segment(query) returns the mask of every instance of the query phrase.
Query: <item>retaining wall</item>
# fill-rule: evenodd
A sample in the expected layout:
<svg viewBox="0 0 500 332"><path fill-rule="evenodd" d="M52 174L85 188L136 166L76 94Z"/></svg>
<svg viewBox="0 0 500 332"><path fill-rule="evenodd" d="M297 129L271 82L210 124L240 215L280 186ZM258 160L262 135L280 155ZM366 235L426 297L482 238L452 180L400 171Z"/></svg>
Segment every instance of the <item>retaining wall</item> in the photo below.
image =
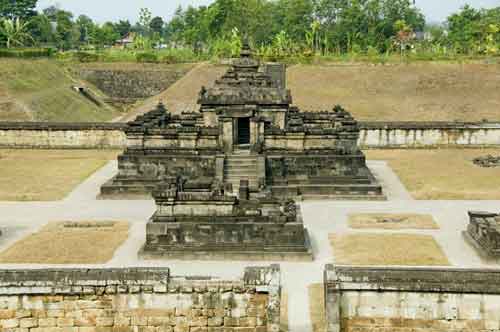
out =
<svg viewBox="0 0 500 332"><path fill-rule="evenodd" d="M223 332L279 332L280 302L279 266L273 266L264 268L246 268L243 280L233 281L223 281L206 278L193 278L173 277L167 268L150 269L62 270L46 270L0 271L0 330L22 332L84 332L89 331L109 332L113 331L128 332L144 331L165 332Z"/></svg>
<svg viewBox="0 0 500 332"><path fill-rule="evenodd" d="M415 268L367 268L343 267L328 265L325 270L325 297L328 332L360 332L383 331L399 332L430 331L450 332L461 331L487 332L500 330L500 270L419 269Z"/></svg>
<svg viewBox="0 0 500 332"><path fill-rule="evenodd" d="M408 122L360 122L361 131L359 143L363 149L374 148L435 148L458 147L500 147L500 123L452 123L440 122L430 123ZM123 149L126 145L126 137L123 131L125 124L113 123L68 123L0 122L0 148L47 148L58 149L62 148L75 149Z"/></svg>
<svg viewBox="0 0 500 332"><path fill-rule="evenodd" d="M171 66L167 65L153 68L149 66L145 66L135 65L136 69L124 69L84 68L74 69L81 78L90 82L111 98L134 99L141 99L156 95L167 89L186 74L192 67L189 65L177 66L179 65Z"/></svg>

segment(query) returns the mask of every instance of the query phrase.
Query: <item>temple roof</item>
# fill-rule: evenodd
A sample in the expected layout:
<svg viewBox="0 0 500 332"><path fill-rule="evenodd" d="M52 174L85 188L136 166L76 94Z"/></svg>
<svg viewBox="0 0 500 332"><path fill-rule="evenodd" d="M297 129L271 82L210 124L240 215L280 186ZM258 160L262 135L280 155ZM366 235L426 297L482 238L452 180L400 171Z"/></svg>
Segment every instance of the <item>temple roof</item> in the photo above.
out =
<svg viewBox="0 0 500 332"><path fill-rule="evenodd" d="M216 80L215 85L209 89L202 88L200 94L198 103L203 106L246 105L287 105L291 104L291 98L290 91L279 87L276 83L270 76L263 72L259 71L260 63L257 59L253 58L252 52L247 42L244 44L239 58L234 60L230 68L220 79Z"/></svg>

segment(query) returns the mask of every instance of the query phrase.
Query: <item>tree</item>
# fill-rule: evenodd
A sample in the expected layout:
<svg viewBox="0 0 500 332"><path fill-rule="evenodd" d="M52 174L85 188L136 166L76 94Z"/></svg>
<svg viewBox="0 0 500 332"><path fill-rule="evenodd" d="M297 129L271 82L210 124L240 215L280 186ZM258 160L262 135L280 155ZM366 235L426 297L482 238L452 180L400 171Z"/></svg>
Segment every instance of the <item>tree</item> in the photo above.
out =
<svg viewBox="0 0 500 332"><path fill-rule="evenodd" d="M121 20L117 23L115 23L115 28L118 33L119 33L121 39L125 37L131 32L131 27L132 29L131 23L127 20Z"/></svg>
<svg viewBox="0 0 500 332"><path fill-rule="evenodd" d="M56 15L55 19L56 23L56 27L55 40L59 48L65 50L70 49L74 47L74 42L79 39L79 32L78 27L74 26L72 19L73 19L73 14L67 11L59 10Z"/></svg>
<svg viewBox="0 0 500 332"><path fill-rule="evenodd" d="M0 0L0 17L11 19L19 18L24 20L28 19L36 14L35 8L38 0Z"/></svg>
<svg viewBox="0 0 500 332"><path fill-rule="evenodd" d="M17 46L24 46L26 41L33 40L28 31L28 22L22 22L19 18L14 19L5 19L1 22L0 27L0 34L2 34L6 40L6 47L9 48L14 45Z"/></svg>
<svg viewBox="0 0 500 332"><path fill-rule="evenodd" d="M120 36L113 23L109 22L105 22L102 26L96 28L95 33L93 37L95 43L100 46L113 45Z"/></svg>
<svg viewBox="0 0 500 332"><path fill-rule="evenodd" d="M48 17L42 14L37 15L32 17L29 22L29 33L32 37L36 43L48 43L53 41L53 27Z"/></svg>
<svg viewBox="0 0 500 332"><path fill-rule="evenodd" d="M466 53L476 48L478 42L481 38L480 22L482 18L481 12L467 5L462 8L461 11L450 16L447 21L449 30L449 39L451 43L459 52Z"/></svg>
<svg viewBox="0 0 500 332"><path fill-rule="evenodd" d="M163 34L164 24L164 22L162 18L158 16L152 19L149 25L150 30L154 33L157 33L161 35Z"/></svg>
<svg viewBox="0 0 500 332"><path fill-rule="evenodd" d="M77 30L78 28L79 34L79 42L89 44L91 41L91 37L96 28L96 26L90 17L89 17L85 15L80 15L77 19L75 23Z"/></svg>
<svg viewBox="0 0 500 332"><path fill-rule="evenodd" d="M138 23L141 28L141 33L147 35L149 35L150 31L150 26L152 18L152 14L150 10L147 8L141 8L140 10Z"/></svg>

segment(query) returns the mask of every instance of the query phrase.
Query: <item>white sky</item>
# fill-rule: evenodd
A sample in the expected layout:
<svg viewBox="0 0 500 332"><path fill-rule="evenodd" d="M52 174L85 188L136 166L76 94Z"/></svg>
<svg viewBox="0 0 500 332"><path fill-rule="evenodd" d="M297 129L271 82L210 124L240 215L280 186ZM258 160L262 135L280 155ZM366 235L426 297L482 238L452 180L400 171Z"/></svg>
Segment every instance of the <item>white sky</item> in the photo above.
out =
<svg viewBox="0 0 500 332"><path fill-rule="evenodd" d="M160 16L165 19L169 19L179 5L185 6L192 5L196 6L201 5L207 5L214 0L39 0L38 8L41 9L57 4L63 9L69 10L77 15L84 14L101 23L110 20L115 21L121 19L129 19L132 23L137 20L139 9L143 7L149 8L152 12L154 16ZM416 0L417 6L421 8L429 21L434 22L440 22L445 20L448 15L468 3L476 7L493 7L500 6L500 0Z"/></svg>

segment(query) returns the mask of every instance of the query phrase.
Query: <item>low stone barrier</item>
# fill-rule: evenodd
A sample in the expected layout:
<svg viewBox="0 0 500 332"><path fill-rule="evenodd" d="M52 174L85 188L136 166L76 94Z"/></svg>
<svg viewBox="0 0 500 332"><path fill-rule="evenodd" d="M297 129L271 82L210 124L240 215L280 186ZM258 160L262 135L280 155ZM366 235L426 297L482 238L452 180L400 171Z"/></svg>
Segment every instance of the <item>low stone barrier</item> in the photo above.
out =
<svg viewBox="0 0 500 332"><path fill-rule="evenodd" d="M32 122L0 122L0 148L23 148L46 149L124 149L126 142L126 136L123 131L125 124L116 123L54 123Z"/></svg>
<svg viewBox="0 0 500 332"><path fill-rule="evenodd" d="M325 270L324 280L325 288L325 300L328 332L351 331L361 332L378 331L406 332L415 331L438 331L442 332L461 331L474 331L478 332L499 331L500 325L500 270L431 269L411 268L365 268L328 265Z"/></svg>
<svg viewBox="0 0 500 332"><path fill-rule="evenodd" d="M0 270L0 331L38 331L42 332L63 331L69 332L86 331L177 331L181 332L216 331L278 332L280 324L280 274L278 266L246 268L243 279L234 281L224 281L208 278L192 278L172 276L168 268L64 270Z"/></svg>
<svg viewBox="0 0 500 332"><path fill-rule="evenodd" d="M360 122L361 132L359 143L362 148L408 148L449 147L486 147L491 146L495 147L500 145L500 123L468 123L446 122Z"/></svg>
<svg viewBox="0 0 500 332"><path fill-rule="evenodd" d="M500 147L500 123L466 123L444 122L360 122L361 131L359 142L362 149L377 148L436 148L459 147ZM126 137L123 131L125 124L119 123L48 123L26 122L0 122L0 148L33 148L56 149L124 149L126 145Z"/></svg>

